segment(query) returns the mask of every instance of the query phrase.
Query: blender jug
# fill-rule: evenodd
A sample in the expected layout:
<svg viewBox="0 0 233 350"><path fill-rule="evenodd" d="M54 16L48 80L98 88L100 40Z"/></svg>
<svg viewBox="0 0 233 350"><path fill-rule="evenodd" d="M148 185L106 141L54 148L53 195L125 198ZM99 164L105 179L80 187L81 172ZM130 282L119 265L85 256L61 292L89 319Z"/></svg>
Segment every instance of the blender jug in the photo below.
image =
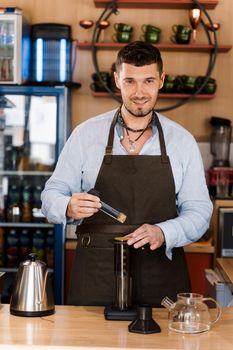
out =
<svg viewBox="0 0 233 350"><path fill-rule="evenodd" d="M231 126L231 120L223 118L217 117L211 117L210 122L210 123L213 127L213 129L210 140L211 153L213 156L213 162L212 166L215 167L227 167L230 165L229 162L229 158L231 138L232 127Z"/></svg>

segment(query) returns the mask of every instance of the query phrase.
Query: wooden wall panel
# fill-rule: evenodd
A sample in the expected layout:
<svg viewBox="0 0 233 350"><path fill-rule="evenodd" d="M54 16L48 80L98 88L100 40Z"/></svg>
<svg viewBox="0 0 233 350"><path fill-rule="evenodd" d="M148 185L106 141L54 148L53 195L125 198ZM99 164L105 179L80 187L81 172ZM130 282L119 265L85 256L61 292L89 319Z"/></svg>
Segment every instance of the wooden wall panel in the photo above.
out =
<svg viewBox="0 0 233 350"><path fill-rule="evenodd" d="M211 130L208 121L213 114L233 119L232 107L233 101L233 51L218 55L216 65L212 76L217 79L218 86L216 99L206 101L195 101L171 111L164 113L170 118L180 123L190 131L198 140L208 140ZM1 0L0 6L16 6L21 7L31 23L50 22L64 23L72 25L72 37L81 41L85 39L85 32L79 25L80 19L88 18L96 21L104 9L95 8L93 0ZM97 114L116 107L118 103L112 99L92 97L90 93L91 74L94 70L90 52L86 51L76 50L76 64L73 75L74 79L82 84L82 88L73 93L72 106L72 117L73 127L79 123ZM141 24L150 23L159 26L162 30L162 42L170 42L171 26L176 23L189 24L187 10L129 9L120 9L119 14L110 16L111 26L106 30L105 39L112 40L114 22L128 22L134 26L134 39L139 39L141 34ZM208 55L204 53L189 53L163 52L165 71L174 74L190 74L201 75L205 74L208 59ZM221 28L218 33L218 43L233 44L233 0L219 0L219 5L213 10L209 10L212 20L221 24ZM98 52L98 60L101 70L109 70L116 57L116 51ZM203 28L199 26L197 36L199 43L207 43ZM165 106L170 105L172 101L161 101L158 106ZM203 15L204 22L209 21ZM91 29L88 34L91 38Z"/></svg>

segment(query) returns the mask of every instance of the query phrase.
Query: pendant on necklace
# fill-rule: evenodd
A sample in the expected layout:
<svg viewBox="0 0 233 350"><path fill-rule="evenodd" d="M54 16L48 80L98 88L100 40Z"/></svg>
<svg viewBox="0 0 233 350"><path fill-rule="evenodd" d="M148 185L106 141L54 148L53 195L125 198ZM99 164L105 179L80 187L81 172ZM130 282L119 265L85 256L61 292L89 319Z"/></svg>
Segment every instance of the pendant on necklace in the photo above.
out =
<svg viewBox="0 0 233 350"><path fill-rule="evenodd" d="M129 152L131 153L135 152L135 147L134 142L133 142L129 140L130 145Z"/></svg>

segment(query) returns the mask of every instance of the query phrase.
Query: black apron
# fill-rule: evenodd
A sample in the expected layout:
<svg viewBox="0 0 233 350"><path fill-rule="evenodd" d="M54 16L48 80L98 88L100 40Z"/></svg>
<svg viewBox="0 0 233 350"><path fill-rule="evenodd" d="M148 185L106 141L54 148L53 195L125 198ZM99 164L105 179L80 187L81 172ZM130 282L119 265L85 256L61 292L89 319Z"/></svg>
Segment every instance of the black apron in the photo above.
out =
<svg viewBox="0 0 233 350"><path fill-rule="evenodd" d="M154 118L159 134L161 155L112 155L114 131L119 111L115 115L111 125L105 155L95 185L95 189L100 192L101 200L127 215L127 219L123 225L100 211L91 217L84 220L82 224L78 226L76 231L78 239L76 253L71 276L71 282L68 303L76 305L97 305L102 306L114 304L115 298L114 251L112 239L117 236L122 236L132 232L143 223L154 224L177 217L175 186L169 158L167 155L162 128L156 113ZM168 296L176 301L176 294L180 292L190 292L190 283L183 248L174 248L172 260L168 259L165 253L165 245L152 251L148 244L142 249L131 248L132 284L132 296L133 304L148 304L154 307L159 307L163 297Z"/></svg>

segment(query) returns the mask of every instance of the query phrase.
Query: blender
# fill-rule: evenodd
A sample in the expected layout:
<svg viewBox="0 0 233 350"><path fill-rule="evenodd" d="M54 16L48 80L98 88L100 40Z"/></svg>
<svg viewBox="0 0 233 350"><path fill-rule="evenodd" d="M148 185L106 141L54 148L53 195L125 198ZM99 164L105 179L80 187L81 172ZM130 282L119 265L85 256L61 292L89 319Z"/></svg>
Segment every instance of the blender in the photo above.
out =
<svg viewBox="0 0 233 350"><path fill-rule="evenodd" d="M230 163L229 162L230 144L231 140L231 135L232 129L231 124L231 120L225 118L215 117L211 117L210 122L210 123L213 127L211 138L210 143L211 141L211 153L213 156L213 167L229 167Z"/></svg>
<svg viewBox="0 0 233 350"><path fill-rule="evenodd" d="M213 157L212 167L209 170L209 190L210 194L214 197L221 198L225 198L230 196L233 179L233 170L230 166L229 156L230 154L231 135L232 133L231 120L229 119L214 116L210 118L210 123L213 127L210 140L210 150Z"/></svg>

